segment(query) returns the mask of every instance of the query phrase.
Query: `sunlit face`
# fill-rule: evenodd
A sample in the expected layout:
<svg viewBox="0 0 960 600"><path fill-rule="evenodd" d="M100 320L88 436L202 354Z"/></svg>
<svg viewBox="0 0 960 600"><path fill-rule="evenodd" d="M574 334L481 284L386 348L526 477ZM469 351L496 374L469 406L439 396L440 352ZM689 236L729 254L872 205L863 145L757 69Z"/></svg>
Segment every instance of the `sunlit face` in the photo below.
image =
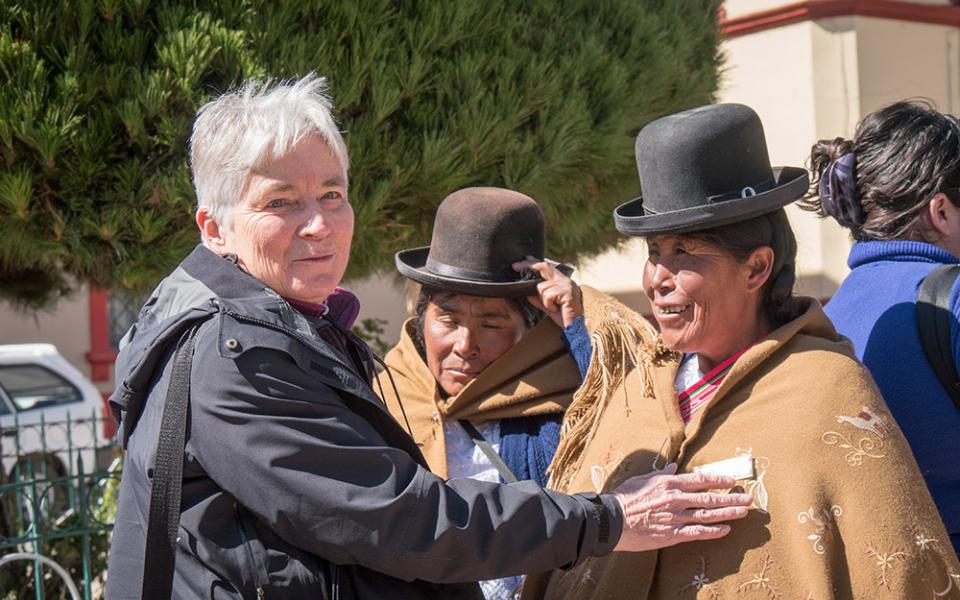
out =
<svg viewBox="0 0 960 600"><path fill-rule="evenodd" d="M312 135L283 156L251 172L237 205L233 210L227 227L219 228L220 242L217 252L237 254L239 266L285 298L315 303L323 302L340 282L347 266L354 224L353 212L347 198L347 180L341 165L320 137Z"/></svg>
<svg viewBox="0 0 960 600"><path fill-rule="evenodd" d="M462 295L438 295L427 304L423 318L423 337L428 368L443 391L449 396L459 394L467 384L520 340L526 329L521 313L505 299Z"/></svg>
<svg viewBox="0 0 960 600"><path fill-rule="evenodd" d="M681 235L662 235L647 239L649 257L644 267L643 278L644 291L650 300L666 348L685 353L699 353L702 364L714 364L723 360L748 343L758 325L758 301L755 282L752 286L748 262L740 263L727 251L709 243Z"/></svg>

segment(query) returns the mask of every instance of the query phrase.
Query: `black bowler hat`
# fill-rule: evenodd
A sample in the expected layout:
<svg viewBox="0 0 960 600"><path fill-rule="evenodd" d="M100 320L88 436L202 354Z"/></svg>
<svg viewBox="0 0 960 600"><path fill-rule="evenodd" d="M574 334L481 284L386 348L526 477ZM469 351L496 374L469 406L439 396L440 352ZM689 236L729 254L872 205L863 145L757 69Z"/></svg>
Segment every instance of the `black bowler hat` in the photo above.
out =
<svg viewBox="0 0 960 600"><path fill-rule="evenodd" d="M541 258L544 252L545 223L543 213L535 201L519 192L493 187L476 187L458 190L446 197L437 209L430 246L400 251L396 255L396 266L401 274L422 284L463 294L493 297L516 297L534 295L540 279L534 272L517 273L511 265L530 256Z"/></svg>
<svg viewBox="0 0 960 600"><path fill-rule="evenodd" d="M802 197L807 192L809 179L806 169L794 167L771 168L761 121L752 108L738 104L716 104L685 111L655 120L641 130L636 139L636 159L641 184L642 196L619 206L614 212L616 227L623 234L648 237L661 234L690 232L743 221L778 209Z"/></svg>

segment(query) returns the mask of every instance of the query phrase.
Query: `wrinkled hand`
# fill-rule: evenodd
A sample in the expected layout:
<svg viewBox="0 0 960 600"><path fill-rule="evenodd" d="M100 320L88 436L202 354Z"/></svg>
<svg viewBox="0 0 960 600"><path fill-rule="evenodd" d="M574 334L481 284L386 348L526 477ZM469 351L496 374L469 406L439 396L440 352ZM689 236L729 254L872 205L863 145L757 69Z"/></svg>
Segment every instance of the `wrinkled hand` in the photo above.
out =
<svg viewBox="0 0 960 600"><path fill-rule="evenodd" d="M528 296L528 301L537 308L544 311L559 327L564 328L570 325L576 317L581 316L584 311L581 291L575 282L552 265L533 257L528 256L526 260L512 264L514 271L521 272L528 267L538 273L543 280L537 286L539 296Z"/></svg>
<svg viewBox="0 0 960 600"><path fill-rule="evenodd" d="M676 475L676 464L670 464L664 470L629 479L612 492L618 499L626 517L622 537L614 550L638 552L661 548L684 542L721 538L730 531L730 526L721 522L744 518L752 501L750 494L726 494L706 492L711 489L731 489L736 483L732 477L699 473Z"/></svg>

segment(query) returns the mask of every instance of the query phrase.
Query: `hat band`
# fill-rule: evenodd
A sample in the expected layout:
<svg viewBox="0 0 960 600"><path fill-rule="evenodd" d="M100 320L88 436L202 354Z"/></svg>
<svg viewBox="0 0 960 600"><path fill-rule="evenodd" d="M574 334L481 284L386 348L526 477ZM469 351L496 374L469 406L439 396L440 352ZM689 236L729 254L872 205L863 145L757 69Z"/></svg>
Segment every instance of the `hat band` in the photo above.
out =
<svg viewBox="0 0 960 600"><path fill-rule="evenodd" d="M716 195L707 197L705 205L720 203L733 200L744 199L764 193L777 187L775 180L768 180L758 184L744 187L739 191ZM644 216L650 216L676 212L677 209L669 210L663 213L655 210L644 204L643 207ZM697 208L695 207L686 207L689 208Z"/></svg>
<svg viewBox="0 0 960 600"><path fill-rule="evenodd" d="M720 195L710 196L707 199L707 203L710 204L748 198L772 190L776 185L776 181L771 179L755 185L742 187L739 191L735 191Z"/></svg>
<svg viewBox="0 0 960 600"><path fill-rule="evenodd" d="M428 255L425 266L428 271L435 275L473 281L493 283L511 283L520 280L520 274L510 271L515 277L505 277L502 275L484 271L476 271L446 264L432 260Z"/></svg>

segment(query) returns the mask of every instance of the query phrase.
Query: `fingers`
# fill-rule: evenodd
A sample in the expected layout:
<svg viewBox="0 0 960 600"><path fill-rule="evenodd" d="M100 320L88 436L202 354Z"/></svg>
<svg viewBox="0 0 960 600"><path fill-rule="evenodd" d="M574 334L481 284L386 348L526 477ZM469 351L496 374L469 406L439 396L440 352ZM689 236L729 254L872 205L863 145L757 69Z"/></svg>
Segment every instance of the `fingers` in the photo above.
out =
<svg viewBox="0 0 960 600"><path fill-rule="evenodd" d="M527 296L526 298L529 303L536 308L540 310L546 310L544 305L539 296Z"/></svg>
<svg viewBox="0 0 960 600"><path fill-rule="evenodd" d="M738 506L715 509L695 509L685 511L679 515L680 522L688 524L710 524L727 522L745 518L749 513L748 507L743 506Z"/></svg>
<svg viewBox="0 0 960 600"><path fill-rule="evenodd" d="M736 485L736 480L729 476L714 474L708 474L700 472L678 475L673 479L676 489L686 492L692 492L713 489L729 489Z"/></svg>
<svg viewBox="0 0 960 600"><path fill-rule="evenodd" d="M541 279L537 284L537 298L529 297L530 304L543 311L560 327L567 327L584 312L581 291L573 280L553 265L545 261L528 256L526 260L512 264L513 269L518 272L528 269L535 271Z"/></svg>
<svg viewBox="0 0 960 600"><path fill-rule="evenodd" d="M676 473L678 469L678 464L673 462L668 464L661 470L657 471L658 474L672 475Z"/></svg>
<svg viewBox="0 0 960 600"><path fill-rule="evenodd" d="M713 524L736 520L744 518L749 514L749 510L742 506L713 509L705 509L701 508L680 510L679 511L651 512L644 515L647 525L653 524L682 526L690 524Z"/></svg>
<svg viewBox="0 0 960 600"><path fill-rule="evenodd" d="M519 272L525 269L529 269L533 270L542 276L544 276L544 271L549 272L549 269L553 269L553 267L544 261L531 256L527 256L526 259L512 264L512 268L516 271Z"/></svg>
<svg viewBox="0 0 960 600"><path fill-rule="evenodd" d="M625 529L614 551L620 551L639 552L662 548L686 542L707 540L720 538L726 536L731 530L731 526L725 523L702 523L696 522L685 524L658 524L654 523L648 518L639 520Z"/></svg>
<svg viewBox="0 0 960 600"><path fill-rule="evenodd" d="M750 494L722 494L705 492L692 494L684 493L674 494L663 503L676 508L712 508L735 507L746 507L752 505L753 499Z"/></svg>
<svg viewBox="0 0 960 600"><path fill-rule="evenodd" d="M543 260L528 255L525 260L517 262L512 264L512 268L517 272L521 272L525 269L530 269L537 273L543 280L548 281L559 278L566 279L567 277L553 265Z"/></svg>
<svg viewBox="0 0 960 600"><path fill-rule="evenodd" d="M562 289L552 282L548 281L544 281L537 285L537 289L540 295L541 302L545 309L549 312L560 310L563 305L571 301L569 297L571 291L568 289Z"/></svg>
<svg viewBox="0 0 960 600"><path fill-rule="evenodd" d="M706 525L695 524L679 527L674 532L673 543L687 542L701 540L717 539L725 536L730 532L731 527L725 524L717 525Z"/></svg>

